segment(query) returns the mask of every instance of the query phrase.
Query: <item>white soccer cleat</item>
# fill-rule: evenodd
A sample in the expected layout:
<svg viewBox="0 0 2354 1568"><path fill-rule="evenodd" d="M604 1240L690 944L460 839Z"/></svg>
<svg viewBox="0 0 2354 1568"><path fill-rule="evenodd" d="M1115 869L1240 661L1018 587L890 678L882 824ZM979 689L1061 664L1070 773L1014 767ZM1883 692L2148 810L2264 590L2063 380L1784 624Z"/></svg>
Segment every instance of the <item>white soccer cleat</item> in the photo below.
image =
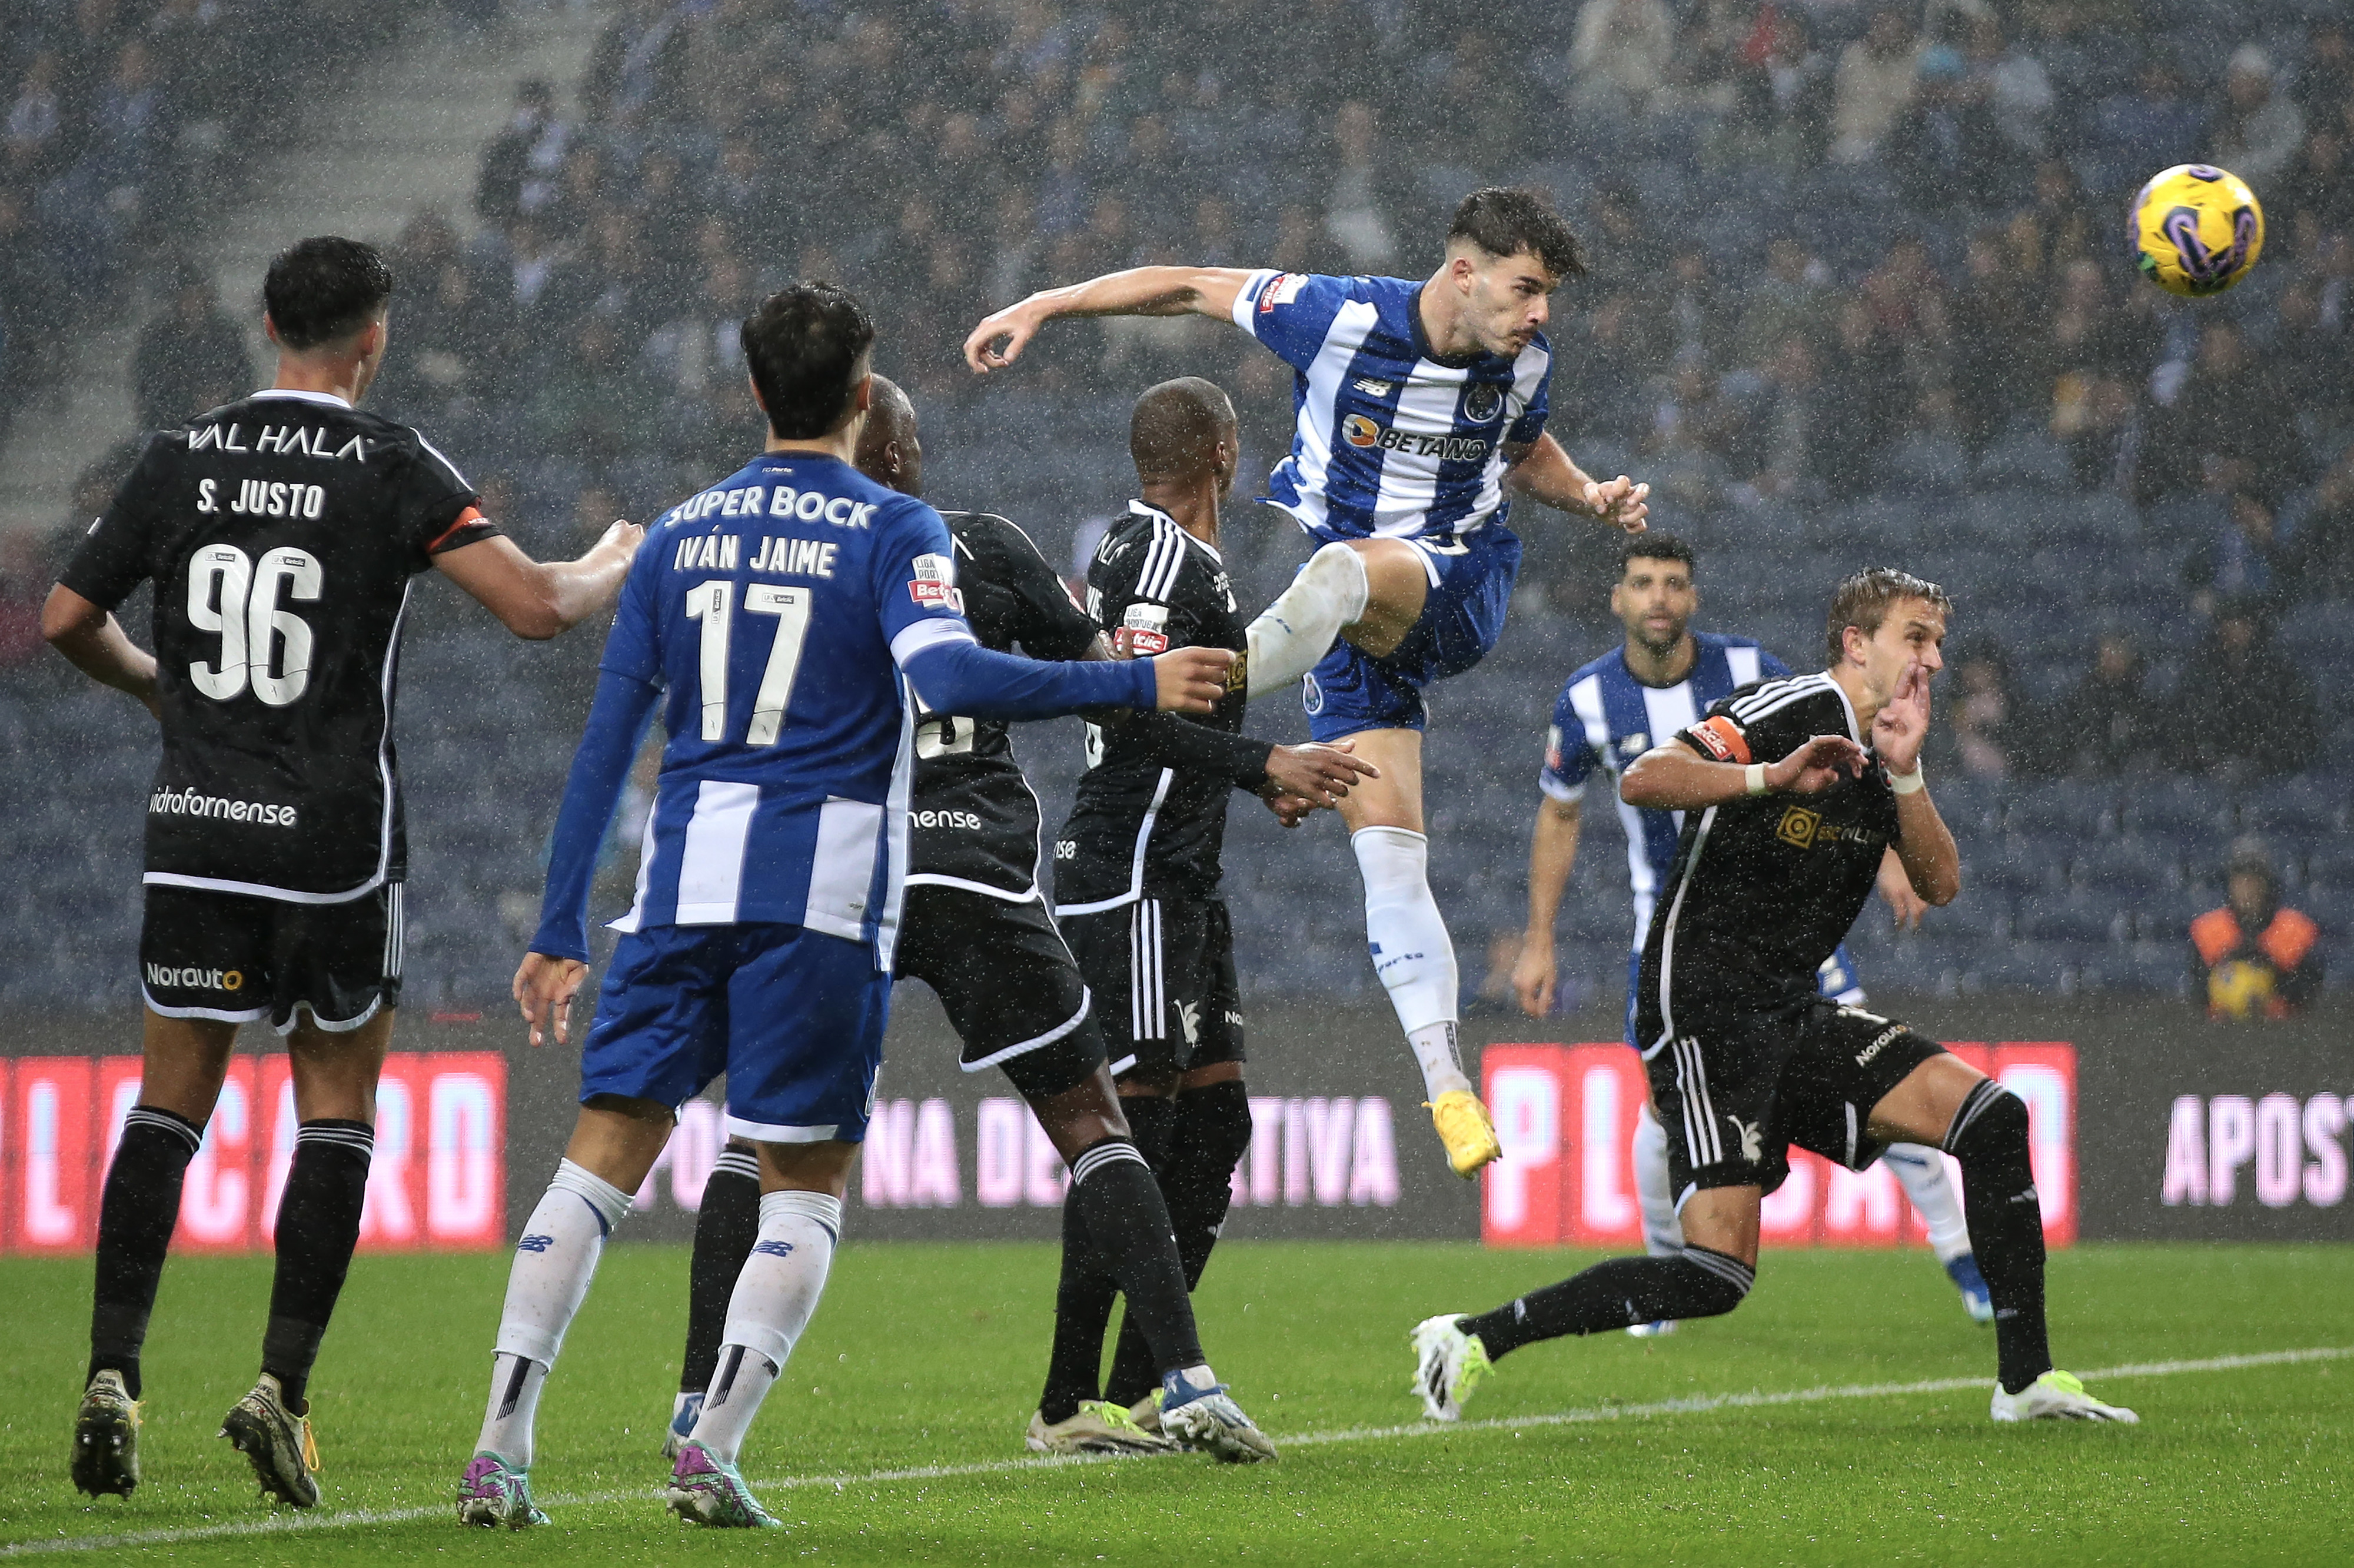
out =
<svg viewBox="0 0 2354 1568"><path fill-rule="evenodd" d="M1427 1419L1453 1422L1461 1418L1461 1404L1493 1368L1481 1339L1462 1330L1460 1314L1444 1314L1423 1320L1412 1332L1411 1342L1418 1361L1413 1389L1422 1399Z"/></svg>
<svg viewBox="0 0 2354 1568"><path fill-rule="evenodd" d="M1640 1339L1660 1337L1673 1334L1678 1327L1678 1319L1663 1319L1630 1325L1624 1330L1628 1336Z"/></svg>
<svg viewBox="0 0 2354 1568"><path fill-rule="evenodd" d="M2004 1392L1999 1384L1991 1399L1990 1415L1995 1422L2009 1423L2034 1420L2067 1420L2137 1424L2139 1416L2132 1410L2103 1404L2090 1396L2076 1375L2054 1369L2046 1372L2016 1394Z"/></svg>
<svg viewBox="0 0 2354 1568"><path fill-rule="evenodd" d="M1165 1380L1161 1404L1160 1438L1211 1454L1221 1463L1257 1463L1277 1458L1275 1446L1230 1396L1223 1383L1197 1388L1185 1380L1182 1372L1172 1372Z"/></svg>

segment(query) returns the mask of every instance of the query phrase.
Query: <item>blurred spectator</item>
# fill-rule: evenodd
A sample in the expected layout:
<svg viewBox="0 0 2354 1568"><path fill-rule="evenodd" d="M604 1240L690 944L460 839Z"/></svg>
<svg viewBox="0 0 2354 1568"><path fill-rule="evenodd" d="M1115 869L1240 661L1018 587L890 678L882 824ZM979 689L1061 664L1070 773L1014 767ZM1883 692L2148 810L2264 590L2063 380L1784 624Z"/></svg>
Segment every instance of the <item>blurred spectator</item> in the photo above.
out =
<svg viewBox="0 0 2354 1568"><path fill-rule="evenodd" d="M1736 77L1736 113L1731 128L1749 143L1738 151L1786 167L1813 168L1823 161L1829 143L1833 97L1833 63L1817 45L1805 14L1795 6L1761 5Z"/></svg>
<svg viewBox="0 0 2354 1568"><path fill-rule="evenodd" d="M1713 364L1722 363L1731 340L1734 301L1717 281L1706 250L1695 243L1677 247L1670 260L1665 278L1654 282L1659 292L1668 349L1678 356L1700 356Z"/></svg>
<svg viewBox="0 0 2354 1568"><path fill-rule="evenodd" d="M2195 766L2225 778L2241 779L2299 772L2310 765L2318 750L2317 711L2310 685L2298 667L2273 645L2271 623L2259 604L2228 599L2218 602L2213 630L2187 667L2185 681L2199 695L2186 714L2188 748Z"/></svg>
<svg viewBox="0 0 2354 1568"><path fill-rule="evenodd" d="M247 395L254 376L244 328L220 308L212 281L200 266L183 260L175 270L170 303L142 333L133 361L134 398L139 425L149 430L175 427L191 417Z"/></svg>
<svg viewBox="0 0 2354 1568"><path fill-rule="evenodd" d="M1735 491L1735 500L1800 496L1818 487L1817 455L1821 447L1838 443L1844 435L1826 422L1826 399L1818 366L1818 352L1811 338L1796 333L1784 338L1764 367L1729 458L1733 472L1745 476L1746 492Z"/></svg>
<svg viewBox="0 0 2354 1568"><path fill-rule="evenodd" d="M2309 496L2304 499L2297 520L2298 575L2315 598L2338 599L2354 597L2354 445L2349 445L2331 465Z"/></svg>
<svg viewBox="0 0 2354 1568"><path fill-rule="evenodd" d="M2221 492L2260 484L2273 489L2294 484L2305 478L2306 461L2302 441L2293 420L2283 417L2283 397L2273 366L2251 349L2235 322L2210 320L2199 336L2195 357L2179 378L2158 374L2151 383L2157 403L2139 467L2141 500L2206 489Z"/></svg>
<svg viewBox="0 0 2354 1568"><path fill-rule="evenodd" d="M1968 33L1967 60L1970 90L1986 105L2009 151L2018 155L2039 157L2045 152L2055 94L2046 69L2031 52L2007 37L2000 20L1990 11L1977 15Z"/></svg>
<svg viewBox="0 0 2354 1568"><path fill-rule="evenodd" d="M1977 462L2014 418L2029 409L2051 381L2049 336L2041 293L2020 288L2010 271L2001 231L1985 228L1972 237L1967 249L1964 278L1949 306L1952 343L1951 383L1958 434L1966 455Z"/></svg>
<svg viewBox="0 0 2354 1568"><path fill-rule="evenodd" d="M2344 18L2323 13L2310 21L2303 63L2298 72L2295 96L2309 123L2338 117L2354 99L2354 36Z"/></svg>
<svg viewBox="0 0 2354 1568"><path fill-rule="evenodd" d="M2161 46L2147 54L2130 89L2102 100L2087 117L2086 150L2108 176L2106 189L2132 189L2158 169L2193 160L2201 151L2208 115L2189 89L2172 49Z"/></svg>
<svg viewBox="0 0 2354 1568"><path fill-rule="evenodd" d="M1589 271L1583 286L1598 299L1618 291L1640 291L1654 287L1668 258L1667 241L1644 207L1639 191L1629 181L1607 176L1596 185L1586 258Z"/></svg>
<svg viewBox="0 0 2354 1568"><path fill-rule="evenodd" d="M1360 100L1342 104L1332 134L1339 164L1325 207L1325 230L1345 255L1350 270L1363 274L1387 274L1396 263L1398 249L1394 226L1381 203L1384 161L1372 109Z"/></svg>
<svg viewBox="0 0 2354 1568"><path fill-rule="evenodd" d="M1857 295L1847 302L1839 314L1829 361L1831 371L1823 428L1840 432L1838 440L1825 443L1816 452L1817 470L1832 499L1850 499L1879 487L1885 451L1902 432L1907 406L1903 352L1892 334L1882 328L1866 299Z"/></svg>
<svg viewBox="0 0 2354 1568"><path fill-rule="evenodd" d="M1881 143L1911 102L1921 46L1904 7L1883 5L1873 13L1864 36L1846 47L1840 58L1834 77L1829 156L1835 163L1865 163L1878 154Z"/></svg>
<svg viewBox="0 0 2354 1568"><path fill-rule="evenodd" d="M2040 727L2041 732L2028 770L2038 774L2114 776L2158 763L2162 755L2161 714L2158 704L2146 693L2147 665L2131 637L2111 632L2098 639L2092 665L2079 683L2058 702Z"/></svg>
<svg viewBox="0 0 2354 1568"><path fill-rule="evenodd" d="M1585 0L1578 14L1569 56L1573 104L1579 110L1608 115L1639 115L1647 111L1664 84L1675 47L1675 22L1664 0Z"/></svg>
<svg viewBox="0 0 2354 1568"><path fill-rule="evenodd" d="M2223 93L2211 124L2211 159L2260 188L2285 170L2303 141L2304 116L2291 99L2276 91L2271 57L2258 45L2245 44L2234 52L2227 65Z"/></svg>
<svg viewBox="0 0 2354 1568"><path fill-rule="evenodd" d="M2275 204L2282 215L2309 222L2324 233L2344 234L2354 220L2354 170L2349 167L2347 126L2335 116L2312 126L2281 182Z"/></svg>
<svg viewBox="0 0 2354 1568"><path fill-rule="evenodd" d="M1733 340L1732 363L1742 366L1760 367L1794 335L1819 344L1829 337L1838 307L1827 268L1811 255L1794 231L1776 236L1767 243L1765 271L1744 291Z"/></svg>
<svg viewBox="0 0 2354 1568"><path fill-rule="evenodd" d="M1723 380L1696 351L1680 356L1654 408L1651 429L1641 444L1655 490L1683 503L1701 507L1715 503L1727 474L1727 460L1741 429L1744 410L1724 393Z"/></svg>
<svg viewBox="0 0 2354 1568"><path fill-rule="evenodd" d="M2197 995L2210 1018L2219 1020L2282 1020L2303 1011L2317 998L2324 975L2318 947L2319 928L2310 917L2280 903L2277 875L2270 854L2261 841L2244 837L2233 844L2227 870L2226 905L2198 916L2190 927Z"/></svg>
<svg viewBox="0 0 2354 1568"><path fill-rule="evenodd" d="M2002 779L2018 771L2018 754L2026 748L2025 713L2015 691L2006 658L1991 646L1971 650L1956 660L1942 705L1948 717L1952 762L1971 778Z"/></svg>
<svg viewBox="0 0 2354 1568"><path fill-rule="evenodd" d="M2211 613L2220 600L2230 599L2262 604L2275 611L2284 606L2296 589L2300 554L2290 526L2281 521L2269 497L2253 490L2239 490L2229 495L2221 523L2211 536L2195 545L2184 564L2183 581L2192 591L2192 607L2203 614Z"/></svg>
<svg viewBox="0 0 2354 1568"><path fill-rule="evenodd" d="M1925 49L1918 58L1914 100L1886 132L1884 156L1904 201L1919 212L1937 215L1956 205L1970 206L2000 198L2000 173L2009 165L2000 133L1982 95L1967 80L1961 54L1942 43Z"/></svg>
<svg viewBox="0 0 2354 1568"><path fill-rule="evenodd" d="M2328 281L2307 275L2295 280L2280 291L2274 330L2267 351L2281 394L2296 411L2323 418L2342 418L2354 404L2354 364L2349 361L2344 302L2333 312Z"/></svg>

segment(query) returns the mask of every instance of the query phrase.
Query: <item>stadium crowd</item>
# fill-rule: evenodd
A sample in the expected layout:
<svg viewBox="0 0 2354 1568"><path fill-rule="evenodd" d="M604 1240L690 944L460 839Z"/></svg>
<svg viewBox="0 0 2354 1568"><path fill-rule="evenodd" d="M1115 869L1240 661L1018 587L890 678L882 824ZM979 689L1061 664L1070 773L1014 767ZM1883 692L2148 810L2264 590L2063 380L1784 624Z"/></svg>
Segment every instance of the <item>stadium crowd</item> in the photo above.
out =
<svg viewBox="0 0 2354 1568"><path fill-rule="evenodd" d="M1704 627L1751 633L1803 662L1831 581L1870 555L1939 577L1960 604L1935 766L1973 886L1921 937L1859 936L1875 984L2182 988L2190 917L2216 902L2235 834L2267 833L2279 879L2332 932L2354 916L2345 789L2313 766L2347 730L2354 503L2354 32L2325 0L1606 0L1437 4L997 0L624 0L576 83L530 82L482 158L472 211L418 214L397 241L396 349L375 400L444 439L529 548L551 552L735 466L755 425L733 333L750 302L790 276L838 277L875 306L886 368L917 397L941 502L1005 510L1059 551L1120 500L1119 434L1130 392L1180 370L1219 379L1244 410L1247 473L1264 472L1290 422L1289 376L1274 357L1203 321L1107 323L1042 337L1015 375L979 383L956 347L981 314L1037 287L1135 263L1182 261L1419 275L1447 207L1475 184L1528 180L1555 192L1587 239L1591 271L1557 298L1553 429L1588 468L1650 480L1656 517L1700 548ZM0 324L23 271L113 300L155 205L110 199L126 175L194 156L214 101L174 94L146 32L261 16L275 0L85 1L0 45L7 137L0 236ZM535 881L535 857L595 652L485 652L455 626L433 628L409 662L412 776L466 775L483 743L508 746L545 783L458 789L453 840L419 852L472 868L479 906L419 913L421 982L440 964L452 994L493 995L508 952L479 933ZM1434 752L1435 875L1460 933L1512 927L1543 715L1563 676L1614 640L1596 549L1532 512L1514 633L1437 716L1484 742ZM2247 285L2219 300L2179 302L2135 276L2124 214L2142 179L2191 159L2230 166L2267 203L2266 256ZM1350 993L1369 983L1349 896L1299 944L1249 913L1310 863L1269 828L1238 826L1236 921L1252 984L1278 993ZM1582 856L1565 935L1592 946L1594 996L1613 986L1627 897L1602 853ZM1236 594L1264 599L1300 555L1287 528L1238 527ZM181 340L208 331L202 277L173 278ZM1066 789L1076 747L1031 746L1047 791ZM85 275L54 264L95 225L110 260ZM143 419L197 390L142 374ZM497 715L467 712L484 685L517 694ZM27 312L54 341L80 317ZM0 367L41 360L11 336ZM1254 727L1295 728L1272 702ZM74 46L100 15L108 43Z"/></svg>

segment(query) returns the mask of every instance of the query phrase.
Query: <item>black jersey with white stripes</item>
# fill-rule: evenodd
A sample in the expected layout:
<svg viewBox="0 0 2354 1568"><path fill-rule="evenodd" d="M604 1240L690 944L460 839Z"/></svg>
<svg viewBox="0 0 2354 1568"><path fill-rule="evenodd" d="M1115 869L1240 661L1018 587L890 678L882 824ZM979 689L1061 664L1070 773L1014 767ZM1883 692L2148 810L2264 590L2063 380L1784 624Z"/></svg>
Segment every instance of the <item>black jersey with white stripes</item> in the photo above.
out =
<svg viewBox="0 0 2354 1568"><path fill-rule="evenodd" d="M494 535L463 475L419 434L324 395L271 389L154 435L104 514L94 523L60 577L65 587L109 611L150 579L164 745L147 808L146 882L313 904L343 903L405 876L405 833L392 732L398 648L410 580L438 555Z"/></svg>
<svg viewBox="0 0 2354 1568"><path fill-rule="evenodd" d="M1859 779L1843 779L1818 795L1766 794L1685 813L1677 854L1649 929L1639 982L1648 1000L1666 995L1812 995L1819 966L1840 947L1873 890L1884 851L1899 837L1895 800L1885 770L1874 757ZM1847 697L1829 674L1816 673L1746 684L1711 706L1705 718L1674 737L1709 760L1743 764L1776 762L1818 735L1842 735L1864 744Z"/></svg>
<svg viewBox="0 0 2354 1568"><path fill-rule="evenodd" d="M1244 780L1225 768L1173 766L1146 726L1112 729L1088 726L1088 769L1078 785L1074 809L1055 846L1055 897L1059 914L1114 907L1150 895L1209 895L1218 887L1228 792ZM1145 658L1184 645L1245 651L1247 621L1239 615L1227 571L1217 549L1191 535L1168 515L1136 500L1107 533L1088 567L1088 610L1122 653ZM1236 683L1198 725L1226 736L1240 735L1246 693ZM1252 751L1263 765L1267 747L1244 745L1236 752Z"/></svg>
<svg viewBox="0 0 2354 1568"><path fill-rule="evenodd" d="M918 693L908 885L940 885L1018 900L1035 895L1041 822L1040 806L1013 755L1005 721L938 714L923 705ZM1023 531L1005 517L984 513L944 512L956 556L958 585L968 621L980 643L1002 652L1021 650L1034 659L1062 661L1085 658L1097 637L1097 625L1071 598L1057 574Z"/></svg>

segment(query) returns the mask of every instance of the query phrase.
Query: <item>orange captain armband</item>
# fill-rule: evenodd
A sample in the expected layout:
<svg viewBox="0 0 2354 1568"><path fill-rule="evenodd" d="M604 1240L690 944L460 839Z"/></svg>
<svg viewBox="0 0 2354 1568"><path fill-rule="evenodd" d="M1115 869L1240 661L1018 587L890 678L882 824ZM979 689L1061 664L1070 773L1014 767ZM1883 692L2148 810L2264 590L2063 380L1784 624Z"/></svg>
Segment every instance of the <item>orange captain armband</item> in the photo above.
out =
<svg viewBox="0 0 2354 1568"><path fill-rule="evenodd" d="M1753 760L1745 736L1737 725L1728 717L1717 715L1683 732L1718 761L1748 765Z"/></svg>

